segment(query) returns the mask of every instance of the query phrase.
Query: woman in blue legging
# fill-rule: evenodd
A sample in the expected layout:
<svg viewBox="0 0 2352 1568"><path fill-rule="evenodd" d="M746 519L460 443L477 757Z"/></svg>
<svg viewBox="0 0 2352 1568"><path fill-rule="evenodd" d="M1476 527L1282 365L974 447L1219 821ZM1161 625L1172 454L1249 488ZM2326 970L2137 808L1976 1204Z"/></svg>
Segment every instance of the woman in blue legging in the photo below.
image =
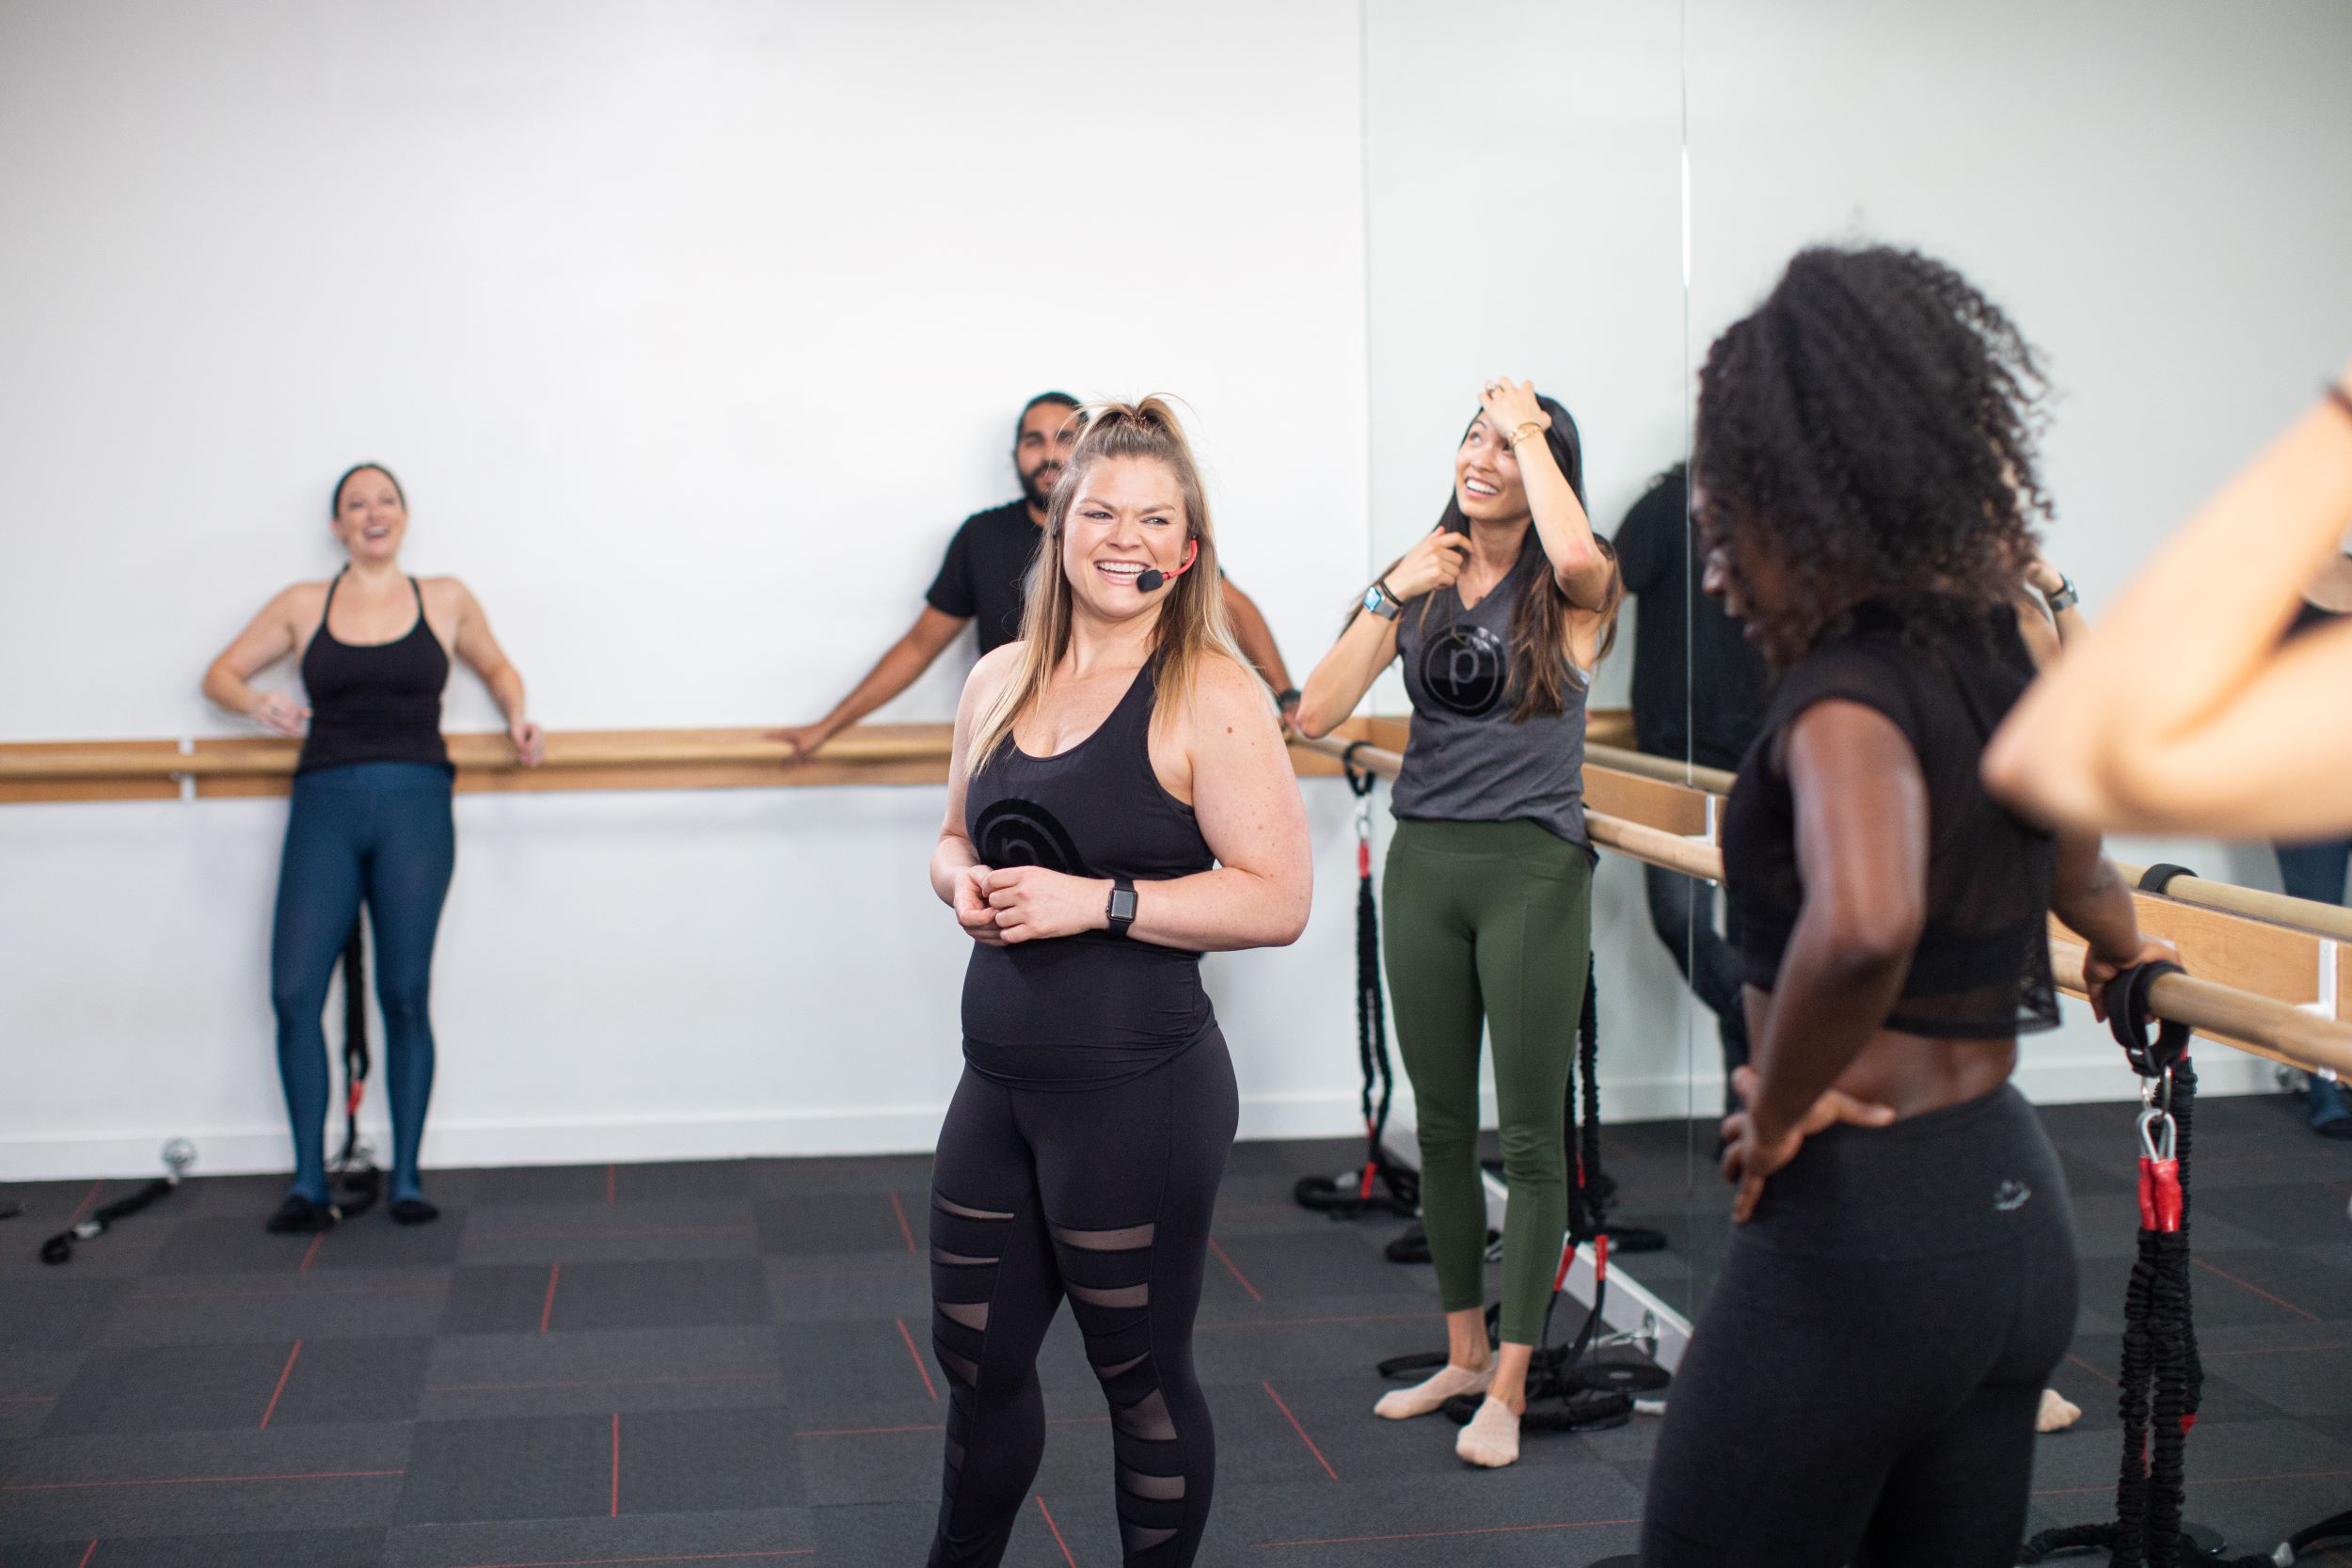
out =
<svg viewBox="0 0 2352 1568"><path fill-rule="evenodd" d="M451 766L438 724L453 653L480 673L506 715L520 763L534 767L544 752L540 729L526 717L523 680L497 644L479 602L456 578L407 578L397 562L407 522L405 495L389 470L372 463L348 469L333 491L332 524L350 559L332 580L295 583L274 597L208 670L202 686L210 700L280 735L302 737L280 871L270 962L278 1060L294 1138L295 1180L266 1227L275 1232L316 1232L336 1224L323 1159L329 1075L322 1016L333 970L363 902L369 911L386 1039L385 1075L394 1133L390 1213L400 1224L426 1224L438 1214L422 1194L418 1160L435 1061L427 1002L433 944L454 859ZM255 673L294 653L310 705L247 684Z"/></svg>

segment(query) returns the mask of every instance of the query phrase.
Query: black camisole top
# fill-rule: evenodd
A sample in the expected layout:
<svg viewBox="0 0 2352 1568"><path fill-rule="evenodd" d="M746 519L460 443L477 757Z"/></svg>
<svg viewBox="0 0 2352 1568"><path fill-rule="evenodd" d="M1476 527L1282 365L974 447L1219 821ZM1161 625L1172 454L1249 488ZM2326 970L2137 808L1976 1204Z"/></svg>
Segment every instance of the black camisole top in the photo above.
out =
<svg viewBox="0 0 2352 1568"><path fill-rule="evenodd" d="M417 603L417 620L405 636L385 643L354 645L337 640L328 628L333 597L342 573L330 585L321 622L302 657L300 670L312 711L296 774L368 762L404 762L451 766L440 728L442 697L451 669L449 655L428 624L419 585L410 578Z"/></svg>
<svg viewBox="0 0 2352 1568"><path fill-rule="evenodd" d="M1793 799L1784 764L1784 736L1803 712L1826 700L1859 702L1891 720L1910 742L1927 784L1930 812L1927 918L1901 991L1883 1026L1929 1037L1996 1038L2056 1025L2058 1017L2047 947L2057 841L1993 800L1979 783L1979 766L1989 736L2031 679L2031 661L2008 610L1978 617L1958 610L1959 629L1906 630L1892 609L1873 602L1851 612L1850 630L1826 638L1784 676L1769 705L1762 730L1744 756L1724 817L1723 847L1727 894L1740 920L1743 979L1762 990L1772 990L1804 897L1796 854Z"/></svg>
<svg viewBox="0 0 2352 1568"><path fill-rule="evenodd" d="M1039 1090L1104 1087L1139 1076L1184 1051L1215 1028L1214 1011L1200 981L1199 954L1097 931L1000 947L973 944L961 1004L964 1055L975 1073L1009 1086ZM1145 664L1112 712L1092 734L1055 757L1023 753L1009 736L966 786L966 830L982 863L994 869L1035 864L1079 877L1166 880L1208 870L1216 863L1191 809L1167 793L1152 769L1147 744L1156 696L1155 661Z"/></svg>

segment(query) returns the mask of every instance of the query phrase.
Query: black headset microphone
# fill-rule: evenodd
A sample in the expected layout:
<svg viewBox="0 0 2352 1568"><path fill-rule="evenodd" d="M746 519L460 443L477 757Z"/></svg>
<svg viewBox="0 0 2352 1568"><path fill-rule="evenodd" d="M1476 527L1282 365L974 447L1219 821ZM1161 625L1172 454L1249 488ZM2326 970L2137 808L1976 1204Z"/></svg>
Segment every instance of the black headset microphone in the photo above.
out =
<svg viewBox="0 0 2352 1568"><path fill-rule="evenodd" d="M1199 539L1195 538L1189 541L1188 552L1183 564L1170 573L1163 573L1156 568L1148 568L1136 577L1136 585L1138 592L1146 594L1156 592L1174 577L1180 577L1191 569L1197 561L1199 553Z"/></svg>

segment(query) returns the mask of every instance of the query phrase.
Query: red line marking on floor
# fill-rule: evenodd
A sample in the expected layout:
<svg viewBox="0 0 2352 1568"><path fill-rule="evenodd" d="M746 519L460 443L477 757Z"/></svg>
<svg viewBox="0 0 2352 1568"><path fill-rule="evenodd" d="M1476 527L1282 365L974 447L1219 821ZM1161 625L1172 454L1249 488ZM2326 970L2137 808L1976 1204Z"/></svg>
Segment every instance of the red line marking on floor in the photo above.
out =
<svg viewBox="0 0 2352 1568"><path fill-rule="evenodd" d="M737 1382L767 1383L783 1381L781 1373L718 1373L634 1378L599 1378L425 1386L425 1393L454 1393L486 1391L507 1391L585 1387L611 1387Z"/></svg>
<svg viewBox="0 0 2352 1568"><path fill-rule="evenodd" d="M1036 1501L1055 1540L1070 1568L1075 1568L1074 1558L1072 1554L1041 1494L1036 1496Z"/></svg>
<svg viewBox="0 0 2352 1568"><path fill-rule="evenodd" d="M2338 1351L2352 1349L2352 1344L2335 1343L2309 1344L2233 1349L2211 1352L2201 1350L2201 1357L2207 1360L2224 1357L2307 1352Z"/></svg>
<svg viewBox="0 0 2352 1568"><path fill-rule="evenodd" d="M308 1274L324 1242L325 1232L316 1234L304 1254L298 1268L298 1273Z"/></svg>
<svg viewBox="0 0 2352 1568"><path fill-rule="evenodd" d="M2254 1483L2312 1479L2338 1479L2352 1475L2352 1470L2328 1470L2217 1478L2189 1477L2182 1483L2187 1487ZM2033 1497L2053 1497L2090 1494L2111 1494L2114 1490L2114 1482L2100 1485L2035 1491Z"/></svg>
<svg viewBox="0 0 2352 1568"><path fill-rule="evenodd" d="M1462 1537L1493 1534L1580 1529L1639 1524L1639 1518L1615 1518L1586 1521L1468 1528L1443 1530L1377 1534L1346 1537L1273 1541L1254 1543L1257 1547L1266 1548L1346 1544Z"/></svg>
<svg viewBox="0 0 2352 1568"><path fill-rule="evenodd" d="M93 1537L76 1568L87 1568L93 1556L99 1541Z"/></svg>
<svg viewBox="0 0 2352 1568"><path fill-rule="evenodd" d="M936 1386L902 1317L894 1321L910 1354L921 1375L930 1397L936 1402L938 1397Z"/></svg>
<svg viewBox="0 0 2352 1568"><path fill-rule="evenodd" d="M616 1165L612 1163L608 1164L606 1189L606 1200L609 1205L616 1201Z"/></svg>
<svg viewBox="0 0 2352 1568"><path fill-rule="evenodd" d="M2290 1311L2310 1322L2316 1323L2321 1321L2317 1316L2199 1257L2192 1259L2198 1266Z"/></svg>
<svg viewBox="0 0 2352 1568"><path fill-rule="evenodd" d="M2111 1386L2120 1386L2116 1378L2110 1376L2092 1364L2079 1356L2070 1353L2066 1355L2066 1360L2088 1371Z"/></svg>
<svg viewBox="0 0 2352 1568"><path fill-rule="evenodd" d="M1263 1297L1233 1262L1213 1237L1208 1240L1208 1245L1223 1265L1255 1302L1263 1303Z"/></svg>
<svg viewBox="0 0 2352 1568"><path fill-rule="evenodd" d="M14 1396L0 1398L0 1404L40 1402L53 1402L62 1398L61 1394Z"/></svg>
<svg viewBox="0 0 2352 1568"><path fill-rule="evenodd" d="M894 1192L888 1196L909 1253L915 1253L917 1249L904 1208L898 1196Z"/></svg>
<svg viewBox="0 0 2352 1568"><path fill-rule="evenodd" d="M282 1370L260 1425L260 1430L266 1430L301 1350L303 1341L296 1339Z"/></svg>
<svg viewBox="0 0 2352 1568"><path fill-rule="evenodd" d="M596 1559L541 1560L531 1561L460 1565L460 1568L600 1568L605 1565L721 1561L725 1560L773 1560L815 1555L814 1547L772 1550Z"/></svg>
<svg viewBox="0 0 2352 1568"><path fill-rule="evenodd" d="M321 1472L278 1473L243 1475L8 1484L0 1486L0 1493L151 1486L392 1477L405 1475L403 1468Z"/></svg>
<svg viewBox="0 0 2352 1568"><path fill-rule="evenodd" d="M556 1295L561 1265L557 1263L551 1266L538 1331L543 1335L548 1332L551 1317L552 1305Z"/></svg>
<svg viewBox="0 0 2352 1568"><path fill-rule="evenodd" d="M1307 1433L1291 1409L1268 1382L1262 1381L1262 1386L1327 1473L1334 1481L1339 1479L1327 1459Z"/></svg>
<svg viewBox="0 0 2352 1568"><path fill-rule="evenodd" d="M93 1181L87 1193L69 1216L68 1223L69 1227L78 1222L98 1197L104 1184L103 1178Z"/></svg>
<svg viewBox="0 0 2352 1568"><path fill-rule="evenodd" d="M619 1517L620 1460L620 1414L616 1411L612 1416L612 1466L611 1488L611 1517Z"/></svg>

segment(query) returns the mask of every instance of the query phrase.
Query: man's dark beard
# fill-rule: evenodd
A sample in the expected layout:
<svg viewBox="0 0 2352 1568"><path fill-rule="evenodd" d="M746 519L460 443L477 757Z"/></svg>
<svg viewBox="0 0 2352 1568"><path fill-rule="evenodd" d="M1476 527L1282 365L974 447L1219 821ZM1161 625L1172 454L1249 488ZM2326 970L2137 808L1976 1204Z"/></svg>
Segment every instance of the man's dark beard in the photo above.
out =
<svg viewBox="0 0 2352 1568"><path fill-rule="evenodd" d="M1053 487L1059 478L1061 470L1058 465L1043 465L1032 472L1019 476L1025 501L1031 507L1043 511L1048 505Z"/></svg>

